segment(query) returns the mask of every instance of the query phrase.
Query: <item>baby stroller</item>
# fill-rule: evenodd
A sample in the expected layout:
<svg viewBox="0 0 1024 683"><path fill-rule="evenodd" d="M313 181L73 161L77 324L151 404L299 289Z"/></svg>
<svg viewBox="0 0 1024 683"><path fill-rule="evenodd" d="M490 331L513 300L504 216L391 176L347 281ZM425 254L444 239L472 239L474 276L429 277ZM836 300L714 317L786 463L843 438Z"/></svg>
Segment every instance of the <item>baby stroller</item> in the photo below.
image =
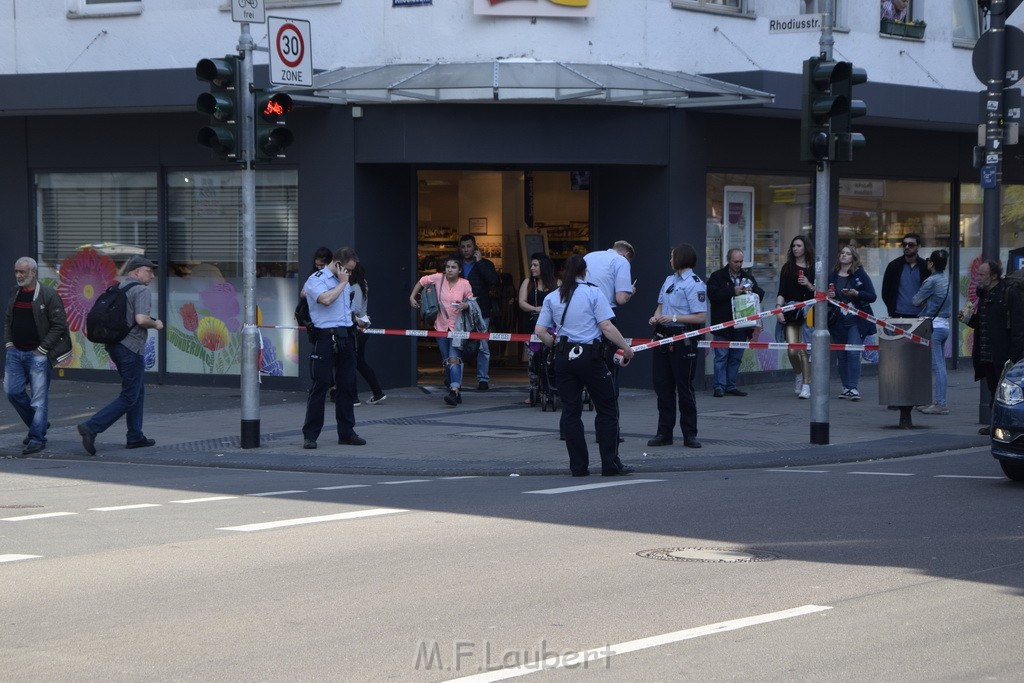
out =
<svg viewBox="0 0 1024 683"><path fill-rule="evenodd" d="M553 364L548 362L553 352L541 344L540 349L534 352L531 361L531 368L534 375L537 379L537 387L531 386L530 394L531 406L540 404L543 412L551 411L556 413L561 407ZM593 403L585 387L582 396L583 405L591 412L594 408Z"/></svg>

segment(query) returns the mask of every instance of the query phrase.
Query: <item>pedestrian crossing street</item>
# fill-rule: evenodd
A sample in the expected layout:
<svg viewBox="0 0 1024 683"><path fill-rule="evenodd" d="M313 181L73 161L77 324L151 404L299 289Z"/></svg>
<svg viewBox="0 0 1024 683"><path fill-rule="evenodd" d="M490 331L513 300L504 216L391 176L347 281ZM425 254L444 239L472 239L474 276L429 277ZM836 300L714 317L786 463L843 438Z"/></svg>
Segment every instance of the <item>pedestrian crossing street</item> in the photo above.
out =
<svg viewBox="0 0 1024 683"><path fill-rule="evenodd" d="M429 512L406 502L409 507L368 505L366 500L347 498L345 494L378 490L416 489L419 494L433 497L457 495L460 487L476 479L506 495L541 496L604 496L610 494L636 496L631 491L652 486L686 487L692 478L713 476L721 478L762 477L824 478L834 481L838 478L874 478L879 481L989 481L1012 485L998 474L982 474L978 471L999 471L983 460L973 459L969 472L944 472L912 471L911 461L883 461L859 464L857 470L841 466L780 468L705 472L661 473L655 477L588 478L585 483L564 484L580 480L557 477L528 477L514 478L463 476L384 479L373 481L365 475L357 477L361 483L326 483L321 486L249 491L185 497L174 496L174 489L149 489L170 495L166 500L105 501L101 504L41 512L24 511L0 517L0 565L43 558L25 546L34 534L49 534L55 524L71 524L91 516L142 519L142 515L160 515L162 510L177 509L203 510L196 515L211 533L253 533L308 525L338 523L373 523L374 519ZM254 510L245 506L266 499L287 499L314 509L318 514L267 519L268 509ZM241 523L216 521L221 518L244 516L250 511L254 520ZM19 541L7 531L16 527L27 531L26 538ZM340 504L357 509L335 511ZM334 482L339 475L322 475ZM12 547L12 540L24 547Z"/></svg>

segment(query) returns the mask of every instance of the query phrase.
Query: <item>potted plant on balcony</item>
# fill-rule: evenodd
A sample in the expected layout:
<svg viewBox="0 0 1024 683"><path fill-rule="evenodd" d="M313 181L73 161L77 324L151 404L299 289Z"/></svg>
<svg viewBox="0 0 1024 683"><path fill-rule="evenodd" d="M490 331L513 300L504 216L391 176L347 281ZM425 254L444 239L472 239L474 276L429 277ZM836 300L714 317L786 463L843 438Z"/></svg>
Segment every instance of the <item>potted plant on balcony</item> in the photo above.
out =
<svg viewBox="0 0 1024 683"><path fill-rule="evenodd" d="M898 20L888 19L880 19L880 33L900 37L906 37L918 39L924 39L926 24L924 21L911 21L907 22Z"/></svg>

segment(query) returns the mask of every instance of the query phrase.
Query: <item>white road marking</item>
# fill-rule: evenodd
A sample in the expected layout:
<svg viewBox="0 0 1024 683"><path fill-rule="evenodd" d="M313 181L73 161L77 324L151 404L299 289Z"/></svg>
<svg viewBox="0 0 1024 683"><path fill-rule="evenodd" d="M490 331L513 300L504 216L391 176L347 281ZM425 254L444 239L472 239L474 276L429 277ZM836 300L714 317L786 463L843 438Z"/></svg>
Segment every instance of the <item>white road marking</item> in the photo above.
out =
<svg viewBox="0 0 1024 683"><path fill-rule="evenodd" d="M283 490L281 491L277 491L265 492L257 493L245 494L246 496L255 497L272 496L294 494L302 493L306 493L308 491L300 490Z"/></svg>
<svg viewBox="0 0 1024 683"><path fill-rule="evenodd" d="M442 480L453 480L468 479L479 478L479 475L467 475L463 476L459 476L441 477Z"/></svg>
<svg viewBox="0 0 1024 683"><path fill-rule="evenodd" d="M212 496L214 497L209 497L190 499L174 500L169 502L179 504L189 504L196 503L217 501L235 499L237 496Z"/></svg>
<svg viewBox="0 0 1024 683"><path fill-rule="evenodd" d="M883 472L879 471L877 472L861 471L851 471L847 474L865 475L888 476L905 476L903 477L916 476L912 473Z"/></svg>
<svg viewBox="0 0 1024 683"><path fill-rule="evenodd" d="M622 479L614 481L599 483L530 491L523 492L530 494L542 494L546 495L577 492L581 491L611 487L665 481L660 479Z"/></svg>
<svg viewBox="0 0 1024 683"><path fill-rule="evenodd" d="M421 483L431 481L427 479L410 479L412 480L389 481L377 482L378 484L385 485L394 485L416 483Z"/></svg>
<svg viewBox="0 0 1024 683"><path fill-rule="evenodd" d="M39 519L72 515L79 514L72 512L56 512L52 513L45 513L13 517L0 519L0 521L23 521Z"/></svg>
<svg viewBox="0 0 1024 683"><path fill-rule="evenodd" d="M41 558L42 556L31 555L13 554L5 554L0 556L0 563L17 561L29 559Z"/></svg>
<svg viewBox="0 0 1024 683"><path fill-rule="evenodd" d="M118 511L145 508L156 507L160 507L160 504L136 504L132 505L128 505L107 507L91 508L88 510L93 511L101 511L105 512L110 511Z"/></svg>
<svg viewBox="0 0 1024 683"><path fill-rule="evenodd" d="M797 473L827 473L830 471L820 470L794 469L766 469L765 472L774 472Z"/></svg>
<svg viewBox="0 0 1024 683"><path fill-rule="evenodd" d="M1000 480L1005 478L1000 476L964 475L933 475L937 478L946 478L969 479L977 479Z"/></svg>
<svg viewBox="0 0 1024 683"><path fill-rule="evenodd" d="M365 487L369 487L371 485L361 484L354 484L350 485L343 485L335 486L319 487L314 490L337 490L357 488Z"/></svg>
<svg viewBox="0 0 1024 683"><path fill-rule="evenodd" d="M450 680L466 683L487 683L524 676L540 671L548 671L565 667L576 668L591 661L598 661L606 657L625 654L705 636L736 630L756 625L802 616L833 609L829 606L806 605L801 607L760 615L715 623L708 625L597 648L585 651L551 656L540 662L531 662L517 667L495 670Z"/></svg>
<svg viewBox="0 0 1024 683"><path fill-rule="evenodd" d="M405 512L409 511L402 509L378 508L365 510L313 517L298 518L230 527L218 528L218 530L239 531L257 531L292 526L315 523L363 518Z"/></svg>

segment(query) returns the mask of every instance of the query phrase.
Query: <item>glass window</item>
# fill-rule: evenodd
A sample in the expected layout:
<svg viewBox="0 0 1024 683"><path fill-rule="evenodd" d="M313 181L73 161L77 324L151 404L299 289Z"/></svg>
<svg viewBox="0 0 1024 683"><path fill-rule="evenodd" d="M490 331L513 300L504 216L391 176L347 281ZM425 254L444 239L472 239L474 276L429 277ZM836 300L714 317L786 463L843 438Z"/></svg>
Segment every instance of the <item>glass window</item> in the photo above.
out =
<svg viewBox="0 0 1024 683"><path fill-rule="evenodd" d="M143 10L143 0L67 0L67 16L73 18L92 16L105 16L129 14L140 14Z"/></svg>
<svg viewBox="0 0 1024 683"><path fill-rule="evenodd" d="M37 175L35 181L35 204L38 264L40 280L56 289L63 300L72 334L73 354L62 366L74 368L108 368L109 358L104 347L85 340L84 330L85 318L96 298L103 290L124 278L124 267L132 255L143 255L158 261L158 198L156 173L148 172L134 173L46 173ZM157 366L157 332L150 331L145 353L147 371ZM153 315L159 311L159 287L156 279L149 287L153 293Z"/></svg>
<svg viewBox="0 0 1024 683"><path fill-rule="evenodd" d="M952 35L954 43L972 46L977 41L981 34L980 29L981 24L978 7L976 0L953 0L953 14Z"/></svg>
<svg viewBox="0 0 1024 683"><path fill-rule="evenodd" d="M959 305L962 310L969 301L976 306L977 271L982 259L982 238L984 203L984 190L977 184L966 184L961 187L960 245L959 254ZM999 261L1005 267L1009 257L1009 250L1024 244L1024 185L1003 185L1002 190L1002 204L999 237ZM961 323L959 356L970 357L973 340L973 330Z"/></svg>
<svg viewBox="0 0 1024 683"><path fill-rule="evenodd" d="M832 0L799 0L799 14L824 14L829 10ZM834 0L835 4L835 11L834 26L838 28L846 28L846 3L842 0Z"/></svg>
<svg viewBox="0 0 1024 683"><path fill-rule="evenodd" d="M672 5L674 8L703 10L709 11L737 13L744 14L750 13L747 8L747 0L672 0Z"/></svg>
<svg viewBox="0 0 1024 683"><path fill-rule="evenodd" d="M239 374L241 358L241 328L243 320L242 277L241 175L234 170L168 173L167 266L168 270L167 347L167 371L186 373ZM296 170L262 170L257 176L256 199L256 298L262 324L294 326L293 314L301 284L298 279L298 196ZM278 376L298 376L298 337L295 330L263 329L262 373Z"/></svg>

